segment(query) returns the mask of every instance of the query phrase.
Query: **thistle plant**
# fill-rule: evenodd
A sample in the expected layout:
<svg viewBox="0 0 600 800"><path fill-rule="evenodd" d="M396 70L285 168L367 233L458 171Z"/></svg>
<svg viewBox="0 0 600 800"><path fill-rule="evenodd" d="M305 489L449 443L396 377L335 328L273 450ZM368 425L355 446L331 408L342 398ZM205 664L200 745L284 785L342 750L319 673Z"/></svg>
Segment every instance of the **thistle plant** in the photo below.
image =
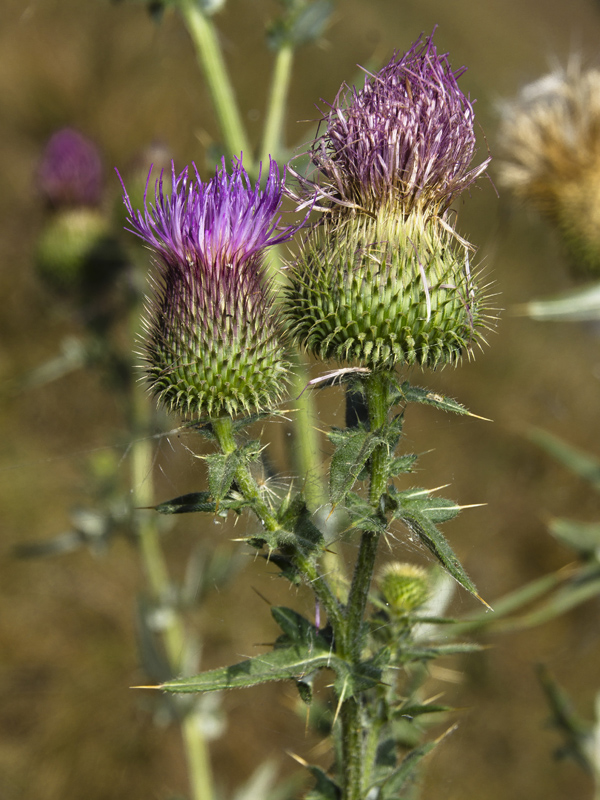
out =
<svg viewBox="0 0 600 800"><path fill-rule="evenodd" d="M401 437L405 410L392 414L392 408L417 402L464 414L468 411L455 401L414 386L395 373L396 365L437 366L456 362L483 340L483 331L491 325L485 298L470 267L470 246L451 225L450 204L485 171L488 160L470 170L475 147L473 107L459 88L447 56L439 56L431 38L416 43L402 58L398 54L360 90L343 88L323 120L326 129L310 147L315 179L293 172L298 184L284 191L296 199L298 212L321 211L322 217L306 228L280 225L285 176L271 159L264 189L252 185L238 158L229 175L223 160L213 179L204 184L196 171L173 172L170 196L159 177L152 201L146 197L143 210L135 211L124 191L130 227L156 255L158 274L146 314L144 350L150 389L165 407L180 414L217 447L208 457L208 490L187 494L155 506L163 515L196 512L254 516L242 539L269 559L292 584L305 584L314 594L318 612L314 622L288 607L271 609L281 633L272 651L234 665L162 683L161 689L173 693L206 692L284 680L294 681L304 702L312 703L313 677L322 670L333 671L335 760L330 770L309 766L316 783L309 797L354 800L396 798L406 793L415 767L436 741L425 743L405 758L406 714L421 717L441 710L418 699L420 680L409 680L401 696L401 675L437 656L471 650L472 644L424 642L412 633L433 589L426 573L412 566L383 570L377 593L372 585L380 541L399 522L426 546L455 580L477 598L476 588L436 525L458 515L461 507L422 488L404 489L396 484L415 467L416 455L396 452ZM329 471L329 507L344 513L346 535L360 540L352 577L333 580L322 563L334 544L310 510L303 488L304 474L279 497L266 493L255 477L264 443L247 439L246 427L257 417L276 413L292 368L285 352L293 340L321 361L351 362L337 372L365 402L368 420L352 427L328 432L333 449ZM288 283L278 299L262 265L266 248L295 236L300 254L287 268ZM382 635L381 620L401 637Z"/></svg>

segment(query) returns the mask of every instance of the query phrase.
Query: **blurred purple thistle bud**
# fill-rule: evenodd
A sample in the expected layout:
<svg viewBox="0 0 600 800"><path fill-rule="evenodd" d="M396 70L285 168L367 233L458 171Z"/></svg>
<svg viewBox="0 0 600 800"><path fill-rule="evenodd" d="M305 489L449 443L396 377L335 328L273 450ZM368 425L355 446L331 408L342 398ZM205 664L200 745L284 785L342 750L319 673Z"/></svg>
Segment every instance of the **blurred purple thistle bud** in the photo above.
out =
<svg viewBox="0 0 600 800"><path fill-rule="evenodd" d="M273 307L271 288L263 266L266 247L288 240L298 228L280 226L283 185L276 162L271 159L264 189L260 188L260 176L253 188L240 159L234 160L231 176L227 173L224 159L214 178L205 184L194 167L192 176L186 167L178 176L172 166L172 194L165 194L162 174L155 187L154 204L145 197L144 210L135 212L124 188L124 200L129 216L130 230L143 239L156 254L158 271L154 294L147 304L145 351L152 391L162 404L188 417L217 417L273 407L284 392L288 367L277 314Z"/></svg>
<svg viewBox="0 0 600 800"><path fill-rule="evenodd" d="M48 141L37 170L37 183L40 191L55 208L84 206L93 207L100 205L103 187L103 165L98 149L91 141L74 129L66 128L56 132Z"/></svg>
<svg viewBox="0 0 600 800"><path fill-rule="evenodd" d="M343 87L323 119L326 131L318 135L308 153L315 168L313 181L294 172L300 188L289 192L300 208L312 207L325 213L303 240L300 255L291 268L285 310L297 342L319 358L353 362L373 369L415 364L432 367L455 362L484 340L482 330L491 326L469 257L474 248L452 229L448 206L485 171L490 159L470 170L475 148L473 105L458 87L457 80L465 70L452 71L447 55L438 55L431 36L423 41L420 37L404 56L394 55L388 65L367 80L363 89Z"/></svg>

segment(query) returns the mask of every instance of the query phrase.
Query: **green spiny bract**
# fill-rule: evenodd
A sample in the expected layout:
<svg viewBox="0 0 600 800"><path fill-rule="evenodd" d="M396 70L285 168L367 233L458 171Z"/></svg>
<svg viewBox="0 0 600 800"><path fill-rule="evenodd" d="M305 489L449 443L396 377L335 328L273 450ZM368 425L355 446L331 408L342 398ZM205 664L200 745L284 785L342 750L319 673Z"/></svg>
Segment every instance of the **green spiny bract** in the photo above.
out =
<svg viewBox="0 0 600 800"><path fill-rule="evenodd" d="M393 562L384 566L378 577L378 587L385 601L393 613L406 614L422 606L428 599L431 588L427 571L421 567L409 563Z"/></svg>
<svg viewBox="0 0 600 800"><path fill-rule="evenodd" d="M213 285L220 285L219 298L198 296L196 287L182 284L176 291L171 283L170 297L163 297L163 303L172 304L172 308L163 307L148 314L149 330L146 351L151 389L161 404L188 417L218 417L226 414L231 416L272 407L284 393L289 368L262 272L255 264L251 269L231 276L211 274Z"/></svg>
<svg viewBox="0 0 600 800"><path fill-rule="evenodd" d="M467 246L440 220L416 211L404 215L397 209L384 208L376 218L366 214L328 215L305 236L299 257L291 268L284 309L293 334L300 345L319 358L357 363L372 368L391 368L396 364L436 367L457 361L483 339L482 330L488 327L485 300L473 280Z"/></svg>

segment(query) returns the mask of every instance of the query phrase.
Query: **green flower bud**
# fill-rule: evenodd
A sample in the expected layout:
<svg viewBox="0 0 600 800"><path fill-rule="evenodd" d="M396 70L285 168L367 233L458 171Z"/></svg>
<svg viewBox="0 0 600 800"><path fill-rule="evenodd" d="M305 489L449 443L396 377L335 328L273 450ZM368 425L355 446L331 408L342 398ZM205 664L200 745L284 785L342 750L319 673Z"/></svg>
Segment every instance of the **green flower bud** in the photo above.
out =
<svg viewBox="0 0 600 800"><path fill-rule="evenodd" d="M86 282L99 254L110 237L110 228L105 217L97 210L87 207L62 210L51 216L41 233L37 245L35 257L35 264L42 278L58 291L70 291L76 289Z"/></svg>
<svg viewBox="0 0 600 800"><path fill-rule="evenodd" d="M430 591L428 572L423 568L409 563L393 562L384 566L378 576L378 585L381 593L393 613L401 615L407 614L423 605L427 601Z"/></svg>
<svg viewBox="0 0 600 800"><path fill-rule="evenodd" d="M485 298L475 284L469 263L468 244L460 242L448 225L417 210L405 215L385 206L376 218L362 213L344 218L325 216L322 223L307 234L299 257L290 270L290 282L286 296L285 311L292 330L300 345L319 358L354 362L373 368L392 368L396 363L434 367L455 362L483 340L482 329L489 327Z"/></svg>

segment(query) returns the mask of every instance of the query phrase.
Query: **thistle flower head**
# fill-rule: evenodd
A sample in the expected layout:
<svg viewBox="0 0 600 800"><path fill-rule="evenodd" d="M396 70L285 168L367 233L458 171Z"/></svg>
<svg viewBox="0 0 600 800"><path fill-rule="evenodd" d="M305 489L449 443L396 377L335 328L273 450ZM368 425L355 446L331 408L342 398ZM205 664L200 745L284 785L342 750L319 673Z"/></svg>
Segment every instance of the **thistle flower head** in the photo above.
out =
<svg viewBox="0 0 600 800"><path fill-rule="evenodd" d="M298 258L291 268L285 308L290 327L299 344L319 358L358 363L373 369L390 369L399 364L435 367L457 361L483 340L482 329L489 327L484 300L470 265L471 246L452 229L447 212L451 201L484 171L489 161L469 170L475 147L473 107L456 83L463 70L452 71L446 55L439 56L430 38L418 40L404 56L397 55L360 90L343 88L325 118L326 130L315 141L310 153L317 172L315 183L297 176L301 188L294 195L300 209L309 204L325 213L304 238Z"/></svg>
<svg viewBox="0 0 600 800"><path fill-rule="evenodd" d="M56 132L48 141L37 169L37 182L40 191L54 207L98 206L101 200L103 185L103 172L102 161L97 147L88 139L72 128L66 128Z"/></svg>
<svg viewBox="0 0 600 800"><path fill-rule="evenodd" d="M387 66L374 75L368 75L363 89L343 85L322 121L326 128L324 133L316 138L309 152L317 173L314 183L300 177L300 191L295 198L306 204L316 202L321 207L340 206L376 214L383 204L392 212L408 213L413 209L430 209L439 214L446 210L454 198L470 185L485 171L489 158L475 169L469 169L475 150L474 115L472 104L459 88L457 81L466 68L453 71L446 55L439 55L432 41L433 34L424 40L420 37L404 55L395 54Z"/></svg>
<svg viewBox="0 0 600 800"><path fill-rule="evenodd" d="M583 70L578 61L574 60L565 68L561 68L524 87L515 100L503 104L499 140L505 158L500 167L500 181L520 199L534 207L556 225L577 262L592 268L600 269L600 71L596 69Z"/></svg>
<svg viewBox="0 0 600 800"><path fill-rule="evenodd" d="M178 176L172 167L172 194L165 193L162 174L156 184L153 204L146 195L144 210L135 212L125 191L124 200L129 216L130 230L142 238L157 256L158 273L154 296L148 303L146 322L147 336L145 348L152 391L164 405L185 415L216 417L272 406L284 391L287 368L277 315L272 306L270 287L263 266L264 251L268 246L287 240L296 228L279 226L283 185L276 162L271 161L264 190L260 186L260 178L253 187L240 159L234 161L231 174L227 174L224 159L214 178L204 184L194 166L192 175L187 167Z"/></svg>

